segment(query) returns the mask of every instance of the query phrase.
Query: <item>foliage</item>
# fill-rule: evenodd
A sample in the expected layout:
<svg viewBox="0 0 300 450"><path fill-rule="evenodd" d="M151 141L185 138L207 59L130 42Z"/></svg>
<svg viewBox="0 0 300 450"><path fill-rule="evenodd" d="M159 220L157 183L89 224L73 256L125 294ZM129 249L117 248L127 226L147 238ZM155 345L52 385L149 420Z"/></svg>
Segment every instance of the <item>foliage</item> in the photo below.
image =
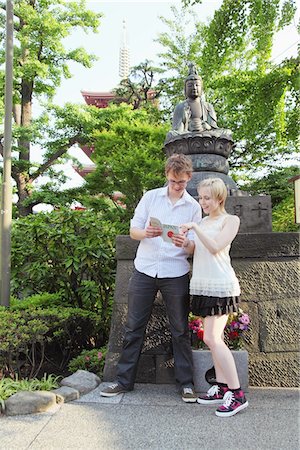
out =
<svg viewBox="0 0 300 450"><path fill-rule="evenodd" d="M12 305L10 309L0 308L0 375L15 377L16 373L20 378L25 377L31 378L36 376L45 362L55 365L62 371L72 356L76 356L82 349L92 348L99 343L102 344L101 337L101 321L97 314L77 308L54 307L40 308L29 307L25 309L20 308L16 305Z"/></svg>
<svg viewBox="0 0 300 450"><path fill-rule="evenodd" d="M280 203L272 209L272 223L273 231L278 232L288 232L299 231L299 225L295 223L295 204L294 197L292 194L290 197L286 198Z"/></svg>
<svg viewBox="0 0 300 450"><path fill-rule="evenodd" d="M238 350L243 348L244 335L249 328L250 320L248 314L244 313L242 309L239 309L238 313L233 313L229 314L226 326L224 330L224 340L230 349L234 350ZM189 327L191 334L191 339L193 348L198 349L205 349L207 348L203 340L204 334L204 330L203 323L201 317L193 315L194 314L190 313L189 318Z"/></svg>
<svg viewBox="0 0 300 450"><path fill-rule="evenodd" d="M107 347L102 347L97 349L87 350L82 351L79 355L71 360L68 366L69 371L73 373L79 370L86 370L94 373L101 377L104 369L105 359L107 351Z"/></svg>
<svg viewBox="0 0 300 450"><path fill-rule="evenodd" d="M17 376L13 379L7 377L3 377L0 381L0 406L4 411L5 407L4 401L11 396L16 393L22 391L34 391L38 390L49 391L55 389L59 386L58 382L60 377L58 376L44 374L44 376L40 379L34 378L30 380L26 378L21 380L19 380Z"/></svg>
<svg viewBox="0 0 300 450"><path fill-rule="evenodd" d="M41 294L36 294L25 298L21 300L16 298L12 298L10 303L11 309L16 310L23 310L29 308L44 308L56 306L55 307L62 305L62 296L59 292L57 293L50 293L44 292ZM66 306L66 304L63 305Z"/></svg>
<svg viewBox="0 0 300 450"><path fill-rule="evenodd" d="M169 33L163 33L157 38L165 50L160 54L161 64L167 74L172 73L168 78L171 87L168 92L172 104L178 103L178 94L182 92L186 75L184 68L189 60L194 60L204 81L206 97L215 107L218 117L218 125L232 130L237 145L230 158L231 167L255 171L259 167L266 166L271 167L276 159L290 158L297 149L299 132L299 58L290 58L277 65L271 61L272 47L275 33L291 23L295 14L295 0L287 0L281 6L279 0L224 0L220 8L209 23L194 22L194 31L188 35L185 31L184 18L190 16L190 11L186 9L180 12L174 9L174 21L162 19L169 28ZM198 3L186 1L186 5Z"/></svg>
<svg viewBox="0 0 300 450"><path fill-rule="evenodd" d="M45 214L39 214L19 219L14 221L12 231L12 291L13 295L25 297L37 293L47 292L52 293L59 292L63 303L97 312L100 318L102 330L105 337L108 332L114 286L114 282L116 266L114 241L116 233L114 225L110 222L104 220L102 214L91 211L73 211L65 209Z"/></svg>
<svg viewBox="0 0 300 450"><path fill-rule="evenodd" d="M156 80L156 76L162 72L162 69L153 66L152 62L146 59L145 61L136 66L131 69L128 77L123 79L114 91L117 97L113 102L118 104L122 101L132 105L134 110L142 107L151 109L152 113L157 115L158 119L159 117L158 100L161 92L164 86L160 80ZM153 108L150 108L152 104Z"/></svg>
<svg viewBox="0 0 300 450"><path fill-rule="evenodd" d="M54 163L59 162L71 146L78 141L78 128L75 135L71 135L62 132L63 125L59 125L59 120L54 123L46 108L38 118L33 118L32 104L33 100L51 100L60 84L63 77L70 78L71 74L68 66L68 62L75 62L89 68L95 58L87 53L83 48L68 49L64 47L62 42L72 31L81 29L85 32L92 31L97 32L101 15L86 9L84 0L77 2L66 2L62 0L15 0L14 5L14 60L13 64L14 80L14 95L13 104L14 128L13 133L14 141L12 167L12 176L16 184L18 199L17 206L20 215L26 215L32 211L32 207L36 204L37 199L29 200L35 190L35 182L40 175L47 175L53 178L55 175L51 167ZM43 161L39 164L35 164L30 161L30 155L33 147L40 148L43 155ZM4 33L0 34L0 64L2 68L5 59L4 40ZM0 24L4 29L5 15L5 5L3 1L0 7ZM63 139L52 139L55 130L60 130ZM0 97L3 98L3 83L0 83ZM4 68L0 72L0 80L4 80ZM3 145L0 141L0 152L3 156Z"/></svg>
<svg viewBox="0 0 300 450"><path fill-rule="evenodd" d="M290 167L280 167L274 168L266 175L259 178L249 178L247 184L245 184L244 189L252 195L262 194L267 195L271 195L272 201L272 206L275 207L288 197L289 199L294 192L293 182L291 184L288 180L293 177L299 174L299 168L296 166L292 166Z"/></svg>
<svg viewBox="0 0 300 450"><path fill-rule="evenodd" d="M272 225L273 231L282 232L297 231L299 227L295 223L295 212L294 189L293 183L289 182L288 180L299 174L299 169L296 165L289 167L285 167L273 168L269 174L258 179L256 178L250 178L247 183L243 188L252 195L262 194L271 196L272 202Z"/></svg>
<svg viewBox="0 0 300 450"><path fill-rule="evenodd" d="M92 157L97 166L94 172L86 177L88 191L93 195L101 193L108 197L113 199L114 191L120 191L123 195L124 208L118 208L119 217L126 225L128 231L129 220L132 216L135 207L145 191L159 186L164 183L164 168L165 156L162 149L164 140L167 132L167 127L155 122L155 118L145 110L133 110L131 106L123 104L117 107L113 105L108 108L99 111L99 116L103 124L94 133L94 151Z"/></svg>

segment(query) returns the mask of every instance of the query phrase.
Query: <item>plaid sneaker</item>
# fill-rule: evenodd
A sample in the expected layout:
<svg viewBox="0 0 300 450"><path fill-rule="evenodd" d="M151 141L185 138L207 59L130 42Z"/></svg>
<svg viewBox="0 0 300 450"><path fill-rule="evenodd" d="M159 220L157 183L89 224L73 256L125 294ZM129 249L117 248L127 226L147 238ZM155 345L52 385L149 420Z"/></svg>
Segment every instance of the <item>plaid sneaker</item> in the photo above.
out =
<svg viewBox="0 0 300 450"><path fill-rule="evenodd" d="M225 393L229 390L228 387L217 385L213 385L208 391L206 395L202 396L200 396L197 400L197 402L204 405L213 404L222 404L223 402L224 397Z"/></svg>
<svg viewBox="0 0 300 450"><path fill-rule="evenodd" d="M124 393L129 392L119 384L118 383L114 383L105 388L100 392L100 395L104 397L111 397Z"/></svg>
<svg viewBox="0 0 300 450"><path fill-rule="evenodd" d="M197 396L193 389L193 388L188 387L184 387L182 390L182 400L187 403L195 403L197 400Z"/></svg>
<svg viewBox="0 0 300 450"><path fill-rule="evenodd" d="M215 413L218 417L229 417L234 415L248 406L248 402L245 397L244 393L241 389L240 391L234 393L231 391L227 391L227 392L224 397L224 401L223 405L219 407Z"/></svg>

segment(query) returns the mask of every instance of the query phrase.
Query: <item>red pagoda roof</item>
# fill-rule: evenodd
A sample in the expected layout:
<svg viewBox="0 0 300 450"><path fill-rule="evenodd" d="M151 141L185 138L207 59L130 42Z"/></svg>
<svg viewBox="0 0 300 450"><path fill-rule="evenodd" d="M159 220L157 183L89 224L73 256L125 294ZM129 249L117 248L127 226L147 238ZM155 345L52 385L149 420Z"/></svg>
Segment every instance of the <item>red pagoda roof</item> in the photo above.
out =
<svg viewBox="0 0 300 450"><path fill-rule="evenodd" d="M97 92L81 91L81 93L84 98L85 102L89 105L93 105L99 108L105 108L108 106L109 102L115 98L115 94L111 92Z"/></svg>

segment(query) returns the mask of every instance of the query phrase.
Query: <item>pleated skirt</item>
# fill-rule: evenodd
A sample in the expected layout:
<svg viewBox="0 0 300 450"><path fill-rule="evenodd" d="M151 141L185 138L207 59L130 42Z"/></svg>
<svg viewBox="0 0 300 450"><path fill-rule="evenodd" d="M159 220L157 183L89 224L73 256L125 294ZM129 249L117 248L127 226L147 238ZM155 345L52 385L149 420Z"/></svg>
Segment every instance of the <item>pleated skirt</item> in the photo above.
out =
<svg viewBox="0 0 300 450"><path fill-rule="evenodd" d="M191 298L191 312L195 315L203 317L209 316L229 314L231 313L238 312L240 300L239 296L225 297L222 298L210 296L192 295Z"/></svg>

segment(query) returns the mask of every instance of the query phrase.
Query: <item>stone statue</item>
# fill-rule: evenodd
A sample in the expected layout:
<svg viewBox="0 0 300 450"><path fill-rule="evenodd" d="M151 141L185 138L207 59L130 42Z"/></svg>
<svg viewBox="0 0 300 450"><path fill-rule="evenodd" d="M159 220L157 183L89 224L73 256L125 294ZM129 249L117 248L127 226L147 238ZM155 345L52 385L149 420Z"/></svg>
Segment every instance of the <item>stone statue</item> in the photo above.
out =
<svg viewBox="0 0 300 450"><path fill-rule="evenodd" d="M185 90L186 100L178 104L175 108L173 116L172 130L167 134L165 144L177 138L184 138L196 135L208 137L225 137L228 139L232 139L230 130L227 130L218 128L216 114L212 104L205 101L203 90L202 79L198 74L194 63L189 63L189 72L185 82Z"/></svg>

